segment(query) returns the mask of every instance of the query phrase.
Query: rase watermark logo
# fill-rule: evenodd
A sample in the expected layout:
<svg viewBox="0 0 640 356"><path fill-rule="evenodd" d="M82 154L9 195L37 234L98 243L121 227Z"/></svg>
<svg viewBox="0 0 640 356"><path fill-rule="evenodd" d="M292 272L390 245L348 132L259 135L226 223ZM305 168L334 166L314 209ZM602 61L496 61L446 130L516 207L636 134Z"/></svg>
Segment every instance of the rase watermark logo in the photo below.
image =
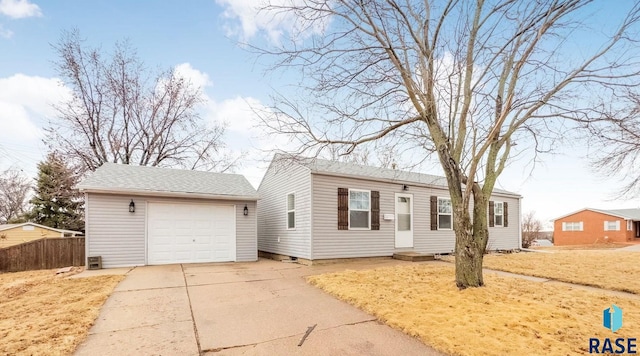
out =
<svg viewBox="0 0 640 356"><path fill-rule="evenodd" d="M600 339L596 338L589 338L589 353L596 354L604 353L623 354L637 354L636 338L617 338L613 339L609 338ZM603 310L603 321L602 323L605 328L609 329L614 333L623 327L623 310L614 304L612 306Z"/></svg>
<svg viewBox="0 0 640 356"><path fill-rule="evenodd" d="M623 323L623 314L622 310L614 304L610 307L612 308L607 308L603 310L603 326L609 329L613 332L615 332L621 328Z"/></svg>

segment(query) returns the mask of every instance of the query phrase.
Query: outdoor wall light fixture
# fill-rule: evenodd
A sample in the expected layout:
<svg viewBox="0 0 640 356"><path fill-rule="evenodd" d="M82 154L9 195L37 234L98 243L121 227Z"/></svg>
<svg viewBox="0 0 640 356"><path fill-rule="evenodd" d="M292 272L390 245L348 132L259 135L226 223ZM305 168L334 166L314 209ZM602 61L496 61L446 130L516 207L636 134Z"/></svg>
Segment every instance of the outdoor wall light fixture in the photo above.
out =
<svg viewBox="0 0 640 356"><path fill-rule="evenodd" d="M403 191L408 191L409 188L408 185L403 185Z"/></svg>
<svg viewBox="0 0 640 356"><path fill-rule="evenodd" d="M244 216L248 216L248 212L249 213L247 205L245 204L243 211Z"/></svg>
<svg viewBox="0 0 640 356"><path fill-rule="evenodd" d="M135 211L135 204L133 200L131 200L131 202L129 204L129 211L130 213L134 213Z"/></svg>

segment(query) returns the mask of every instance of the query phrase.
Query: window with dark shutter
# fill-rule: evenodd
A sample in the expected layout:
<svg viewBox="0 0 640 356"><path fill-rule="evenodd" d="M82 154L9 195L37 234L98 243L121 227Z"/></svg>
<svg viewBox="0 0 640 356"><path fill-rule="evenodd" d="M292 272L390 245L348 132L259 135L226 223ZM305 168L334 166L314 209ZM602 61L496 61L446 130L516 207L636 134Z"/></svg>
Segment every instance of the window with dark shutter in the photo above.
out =
<svg viewBox="0 0 640 356"><path fill-rule="evenodd" d="M503 203L504 209L504 213L503 211L504 217L504 227L508 227L508 203L506 202Z"/></svg>
<svg viewBox="0 0 640 356"><path fill-rule="evenodd" d="M379 191L371 191L371 230L379 230L380 228L380 196Z"/></svg>
<svg viewBox="0 0 640 356"><path fill-rule="evenodd" d="M436 196L431 196L430 199L430 226L431 230L437 230L438 228L438 221L437 223L438 215L438 197Z"/></svg>
<svg viewBox="0 0 640 356"><path fill-rule="evenodd" d="M348 230L349 224L349 209L348 205L349 201L349 192L348 188L338 188L338 230Z"/></svg>
<svg viewBox="0 0 640 356"><path fill-rule="evenodd" d="M494 207L494 203L493 201L489 201L489 227L494 227L495 222Z"/></svg>

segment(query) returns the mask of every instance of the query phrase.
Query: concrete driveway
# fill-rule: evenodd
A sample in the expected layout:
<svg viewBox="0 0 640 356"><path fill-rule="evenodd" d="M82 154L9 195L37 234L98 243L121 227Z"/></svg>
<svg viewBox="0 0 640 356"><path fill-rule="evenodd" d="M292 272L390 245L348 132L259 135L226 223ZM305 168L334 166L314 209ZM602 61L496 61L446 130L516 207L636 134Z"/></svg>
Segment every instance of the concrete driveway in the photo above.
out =
<svg viewBox="0 0 640 356"><path fill-rule="evenodd" d="M409 262L390 260L359 262L313 267L267 260L261 260L253 263L195 264L137 267L131 270L106 302L86 341L78 348L76 355L259 355L285 354L308 355L441 355L417 340L378 322L374 317L305 283L304 276L339 270L370 268ZM301 346L297 346L307 329L317 324Z"/></svg>

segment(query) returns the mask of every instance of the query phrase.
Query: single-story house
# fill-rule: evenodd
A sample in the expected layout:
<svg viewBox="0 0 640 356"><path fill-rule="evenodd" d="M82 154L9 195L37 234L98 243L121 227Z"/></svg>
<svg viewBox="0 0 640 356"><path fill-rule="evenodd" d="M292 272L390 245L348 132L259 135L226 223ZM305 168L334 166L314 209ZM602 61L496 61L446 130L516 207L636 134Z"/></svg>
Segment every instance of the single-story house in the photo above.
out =
<svg viewBox="0 0 640 356"><path fill-rule="evenodd" d="M260 197L258 204L258 248L261 255L276 258L295 258L305 262L328 259L387 256L400 252L435 253L453 253L455 246L455 237L451 201L445 178L426 174L379 168L312 158L290 157L276 155L268 168L258 189ZM520 216L521 196L516 193L495 189L488 208L490 237L487 249L496 250L520 249L521 244Z"/></svg>
<svg viewBox="0 0 640 356"><path fill-rule="evenodd" d="M614 242L621 243L640 241L640 209L618 209L612 210L586 208L573 212L554 219L554 245L576 245L600 243Z"/></svg>
<svg viewBox="0 0 640 356"><path fill-rule="evenodd" d="M101 256L103 268L113 267L183 263L237 261L257 261L256 203L258 199L256 191L242 175L105 163L77 186L85 194L86 257Z"/></svg>
<svg viewBox="0 0 640 356"><path fill-rule="evenodd" d="M0 225L0 248L7 247L27 242L44 238L50 238L71 237L83 235L83 232L53 228L31 222L26 222L24 223Z"/></svg>

